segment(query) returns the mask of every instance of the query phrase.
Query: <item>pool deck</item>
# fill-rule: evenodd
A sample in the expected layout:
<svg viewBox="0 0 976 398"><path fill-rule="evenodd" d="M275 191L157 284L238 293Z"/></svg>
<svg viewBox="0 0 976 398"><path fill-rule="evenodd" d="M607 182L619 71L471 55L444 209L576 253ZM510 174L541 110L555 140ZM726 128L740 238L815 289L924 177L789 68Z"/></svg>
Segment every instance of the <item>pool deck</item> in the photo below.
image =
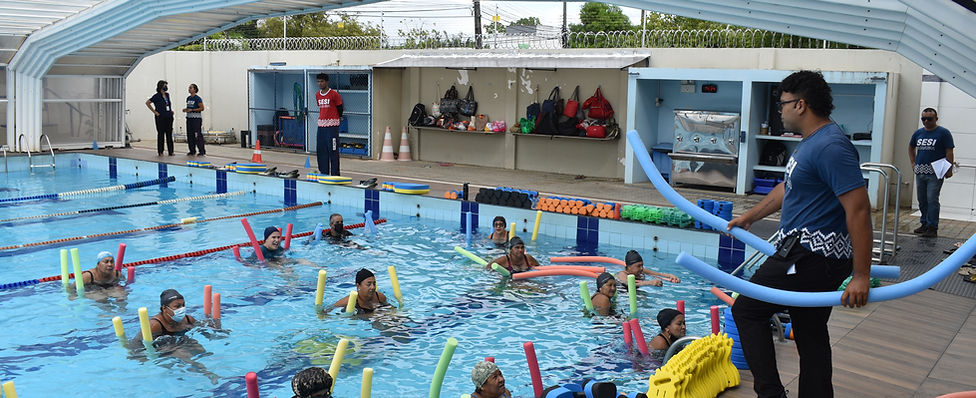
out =
<svg viewBox="0 0 976 398"><path fill-rule="evenodd" d="M932 288L902 299L872 304L858 310L836 307L829 323L833 353L835 397L933 397L952 392L976 390L976 284L964 283L954 274ZM503 186L534 190L546 194L666 206L670 204L648 184L626 185L619 180L483 167L425 162L384 162L343 157L341 161L342 174L353 178L354 183L369 178L431 184L431 196L441 197L446 190L460 189L463 183L470 182L472 194L480 187ZM919 223L909 210L901 210L899 226L899 253L894 263L903 267L900 280L910 279L929 269L946 256L942 251L976 233L976 223L941 219L940 238L917 238L909 232ZM154 140L133 143L133 148L82 151L102 155L183 165L188 160L208 160L217 165L233 162L250 162L252 151L235 144L207 146L207 157L185 157L185 144L177 143L178 155L157 157ZM796 397L799 367L795 346L789 341L776 344L779 369L784 385ZM692 201L701 198L731 200L737 214L759 202L763 195L740 196L729 193L679 188L680 193ZM303 176L311 170L303 168L307 154L274 151L265 149L262 154L264 162L277 167L280 173L298 168ZM720 398L753 397L751 373L742 370L742 385L720 394ZM754 232L764 236L775 229L775 214L770 221L754 226ZM314 168L314 155L309 158Z"/></svg>

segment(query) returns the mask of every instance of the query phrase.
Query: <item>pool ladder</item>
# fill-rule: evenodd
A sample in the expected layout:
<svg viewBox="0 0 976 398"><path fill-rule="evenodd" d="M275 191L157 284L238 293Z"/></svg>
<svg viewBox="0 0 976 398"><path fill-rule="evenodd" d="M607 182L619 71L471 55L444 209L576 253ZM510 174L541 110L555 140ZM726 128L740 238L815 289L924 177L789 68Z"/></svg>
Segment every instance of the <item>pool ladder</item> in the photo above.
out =
<svg viewBox="0 0 976 398"><path fill-rule="evenodd" d="M40 168L45 167L49 167L53 169L56 167L55 155L53 151L53 147L49 139L45 134L41 134L40 138L42 138L47 142L49 149L51 157L51 163L47 164L38 164L36 165L32 163L32 156L30 151L28 147L23 145L24 138L26 138L24 134L20 134L18 138L18 146L26 151L29 159L29 166L32 171L36 167ZM6 153L5 156L6 159Z"/></svg>
<svg viewBox="0 0 976 398"><path fill-rule="evenodd" d="M8 170L7 161L7 149L8 149L7 145L2 145L1 147L0 145L0 149L2 149L4 160L4 171L6 174Z"/></svg>
<svg viewBox="0 0 976 398"><path fill-rule="evenodd" d="M882 178L884 182L882 213L880 235L880 239L873 239L873 243L879 246L872 248L872 261L881 264L888 264L890 260L894 258L900 248L897 244L898 237L899 215L898 208L900 205L900 184L902 175L897 167L891 164L869 162L861 163L861 170L865 172L871 172L878 173ZM895 190L895 207L893 221L893 227L890 232L891 240L887 240L889 235L888 226L887 221L888 217L890 190L892 182L886 169L893 171L896 177L894 182Z"/></svg>

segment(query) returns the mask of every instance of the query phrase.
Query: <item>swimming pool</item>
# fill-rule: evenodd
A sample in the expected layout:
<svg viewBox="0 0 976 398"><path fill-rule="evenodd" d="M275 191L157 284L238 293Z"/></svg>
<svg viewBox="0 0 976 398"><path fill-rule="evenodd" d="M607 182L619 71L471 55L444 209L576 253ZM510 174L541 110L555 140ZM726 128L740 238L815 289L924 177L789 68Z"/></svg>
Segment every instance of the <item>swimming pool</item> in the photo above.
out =
<svg viewBox="0 0 976 398"><path fill-rule="evenodd" d="M336 342L343 337L351 341L336 383L336 397L358 396L363 367L374 368L373 397L425 396L445 341L452 336L460 341L444 381L442 397L471 393L470 368L485 356L493 356L506 376L506 385L517 396L532 395L521 343L534 341L545 386L590 377L616 382L622 391L644 391L655 362L625 353L619 320L582 317L577 278L561 277L502 284L497 274L483 271L451 249L465 242L459 226L460 202L299 182L289 193L289 183L279 179L229 174L224 177L225 191L247 190L245 195L79 215L2 223L2 246L176 223L187 217L209 218L321 201L321 206L249 217L250 223L259 232L265 225L294 223L296 232L310 231L335 211L344 215L347 225L361 221L363 209L372 208L389 221L378 226L377 236L356 236L369 249L362 251L296 240L289 256L308 259L320 266L293 264L280 269L240 265L229 251L136 267L136 283L126 288L127 300L76 299L56 282L0 291L4 327L0 329L0 379L14 380L22 394L45 396L75 391L79 394L137 393L153 396L242 396L245 372L256 371L263 396L291 396L290 379L298 371L312 364L328 368ZM620 259L631 247L641 251L649 267L678 275L683 283L641 291L639 316L647 338L657 332L652 317L679 298L687 301L688 335L703 335L709 332L708 307L720 303L707 292L711 285L673 264L674 252L681 249L714 259L719 239L715 234L601 220L594 246L580 244L578 218L546 213L538 242L529 242L526 250L547 264L548 257L579 254L581 248ZM90 269L99 250L115 252L120 242L127 243L126 263L247 241L239 220L235 218L159 230L0 252L5 264L0 284L59 274L58 250L79 247L83 268ZM188 313L201 320L203 287L207 283L222 295L222 331L195 330L188 334L202 349L188 349L147 361L143 352L122 347L114 335L110 318L121 316L129 339L138 333L137 308L147 307L151 315L157 312L159 292L172 287L187 297ZM164 170L155 164L85 155L59 155L59 163L77 166L33 172L13 171L7 176L0 198L113 185L158 178ZM164 171L177 179L169 184L54 201L25 202L0 206L0 219L220 193L220 175L214 171L170 166ZM352 291L355 272L364 265L376 272L379 290L392 297L386 266L396 265L404 296L404 308L367 318L316 314L313 307L317 269L328 270L325 303L332 303ZM530 212L480 205L479 224L485 232L492 216L499 212L525 229ZM483 242L483 232L472 250L484 257L501 253ZM618 297L617 310L627 311L626 297Z"/></svg>

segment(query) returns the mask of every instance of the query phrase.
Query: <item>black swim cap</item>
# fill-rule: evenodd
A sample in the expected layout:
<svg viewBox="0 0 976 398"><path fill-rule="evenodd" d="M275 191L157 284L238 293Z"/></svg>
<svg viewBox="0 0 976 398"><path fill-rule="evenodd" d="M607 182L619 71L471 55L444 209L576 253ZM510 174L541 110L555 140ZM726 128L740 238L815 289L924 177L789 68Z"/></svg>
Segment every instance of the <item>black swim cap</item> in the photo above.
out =
<svg viewBox="0 0 976 398"><path fill-rule="evenodd" d="M359 284L370 277L374 277L374 274L369 270L365 268L364 268L360 270L359 270L356 275L356 282L357 286Z"/></svg>
<svg viewBox="0 0 976 398"><path fill-rule="evenodd" d="M625 260L626 267L638 262L643 262L643 260L641 256L638 252L634 250L631 250L626 253Z"/></svg>
<svg viewBox="0 0 976 398"><path fill-rule="evenodd" d="M168 306L168 304L178 299L185 299L179 292L174 289L167 289L162 292L160 296L160 300L161 306Z"/></svg>
<svg viewBox="0 0 976 398"><path fill-rule="evenodd" d="M598 290L606 283L612 281L614 281L614 277L611 273L603 272L597 277L597 281L596 286Z"/></svg>
<svg viewBox="0 0 976 398"><path fill-rule="evenodd" d="M293 398L303 398L325 393L324 397L332 397L330 392L333 382L331 375L325 369L318 367L312 367L303 370L296 374L292 381L293 392L296 394Z"/></svg>
<svg viewBox="0 0 976 398"><path fill-rule="evenodd" d="M264 239L268 239L274 232L279 232L279 231L278 227L274 226L268 226L264 231Z"/></svg>
<svg viewBox="0 0 976 398"><path fill-rule="evenodd" d="M657 320L659 324L662 329L666 328L678 315L682 315L682 313L674 309L669 308L665 308L660 311L657 316Z"/></svg>
<svg viewBox="0 0 976 398"><path fill-rule="evenodd" d="M509 249L510 249L515 246L520 244L524 246L524 241L519 237L517 236L513 236L509 242Z"/></svg>
<svg viewBox="0 0 976 398"><path fill-rule="evenodd" d="M493 224L499 221L506 224L507 225L506 219L502 216L495 216L493 220Z"/></svg>

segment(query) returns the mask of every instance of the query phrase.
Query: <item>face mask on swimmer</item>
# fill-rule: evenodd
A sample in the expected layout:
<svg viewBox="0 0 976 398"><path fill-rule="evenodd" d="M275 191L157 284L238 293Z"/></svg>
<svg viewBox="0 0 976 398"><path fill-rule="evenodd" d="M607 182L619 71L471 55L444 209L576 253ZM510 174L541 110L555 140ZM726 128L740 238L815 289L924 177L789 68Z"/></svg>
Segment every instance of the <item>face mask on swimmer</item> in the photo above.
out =
<svg viewBox="0 0 976 398"><path fill-rule="evenodd" d="M174 310L170 309L173 311L172 320L175 322L180 322L185 318L186 312L186 308L185 306Z"/></svg>
<svg viewBox="0 0 976 398"><path fill-rule="evenodd" d="M343 222L339 221L340 222L336 222L333 226L333 230L336 232L341 232L344 230L344 226Z"/></svg>

